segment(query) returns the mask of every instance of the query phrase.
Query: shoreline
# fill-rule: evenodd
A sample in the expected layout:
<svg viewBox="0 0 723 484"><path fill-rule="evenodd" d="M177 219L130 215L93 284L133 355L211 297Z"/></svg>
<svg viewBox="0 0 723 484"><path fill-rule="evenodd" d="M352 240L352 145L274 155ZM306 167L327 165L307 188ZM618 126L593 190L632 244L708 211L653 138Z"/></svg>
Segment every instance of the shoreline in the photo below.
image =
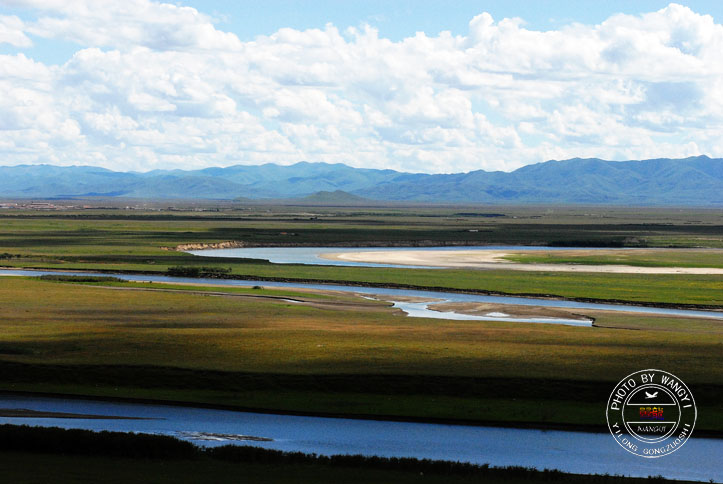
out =
<svg viewBox="0 0 723 484"><path fill-rule="evenodd" d="M375 283L360 281L276 277L262 277L250 275L235 275L223 274L209 279L238 280L280 282L305 284L338 285L390 289L405 289L432 292L445 292L463 294L512 297L523 299L535 298L540 299L626 306L636 306L657 308L707 311L723 311L723 305L715 305L637 301L614 299L575 297L564 297L552 294L536 293L509 293L500 291L480 290L469 290L437 286L422 286L409 284L391 283ZM83 274L99 274L109 276L118 274L125 275L143 275L169 277L165 273L157 271L148 271L126 270L105 271L96 269L60 269L56 268L0 266L0 270L17 271L49 272ZM9 274L5 276L22 276L22 274Z"/></svg>
<svg viewBox="0 0 723 484"><path fill-rule="evenodd" d="M47 411L39 411L21 408L0 408L0 418L22 418L45 419L61 418L70 419L112 420L149 420L149 418L108 415L83 414Z"/></svg>
<svg viewBox="0 0 723 484"><path fill-rule="evenodd" d="M17 483L44 482L70 476L76 479L83 470L90 469L88 482L96 482L96 476L108 471L108 459L121 458L124 466L149 465L148 454L152 455L155 469L146 467L136 472L137 476L124 482L226 482L238 482L238 475L265 482L276 482L277 475L284 482L297 482L330 483L345 482L353 476L355 482L397 482L401 476L421 478L426 482L488 482L493 484L505 482L531 482L636 483L649 483L652 479L656 482L690 484L703 481L696 475L693 480L672 477L614 474L567 472L554 467L506 465L414 457L398 457L344 453L327 454L287 451L254 446L229 444L219 447L204 447L185 442L176 437L113 431L100 434L91 430L74 430L55 427L30 427L10 424L2 426L0 436L6 441L20 441L18 445L0 450L8 462L3 471L11 471L10 480ZM31 478L26 467L36 470L53 466L53 459L61 459L59 468L57 462L44 479ZM223 478L213 469L216 464L224 467ZM327 472L336 472L330 479ZM49 440L49 445L37 444ZM177 474L169 479L169 472ZM359 481L360 473L366 478ZM184 464L191 466L179 470ZM158 478L149 480L149 476Z"/></svg>
<svg viewBox="0 0 723 484"><path fill-rule="evenodd" d="M619 274L676 274L699 275L723 275L723 268L695 267L651 267L620 264L575 264L545 263L518 263L503 259L510 255L536 255L546 251L504 250L466 250L420 251L411 249L395 251L338 252L319 254L320 258L335 261L365 263L386 264L415 267L434 267L482 270L486 269L545 272L585 272ZM573 252L577 253L584 252L584 249L558 249L554 252L562 254ZM634 249L638 250L651 250L649 249Z"/></svg>
<svg viewBox="0 0 723 484"><path fill-rule="evenodd" d="M458 418L429 418L406 416L390 416L367 414L348 414L333 412L309 412L261 408L219 404L201 403L173 400L164 400L130 397L118 397L42 392L0 390L0 400L5 396L15 396L100 401L132 404L169 406L187 408L197 408L272 415L283 415L385 422L399 422L463 426L468 427L487 427L547 431L581 432L588 433L609 433L606 425L556 423L484 420L475 420ZM694 430L695 435L700 438L723 439L723 431Z"/></svg>

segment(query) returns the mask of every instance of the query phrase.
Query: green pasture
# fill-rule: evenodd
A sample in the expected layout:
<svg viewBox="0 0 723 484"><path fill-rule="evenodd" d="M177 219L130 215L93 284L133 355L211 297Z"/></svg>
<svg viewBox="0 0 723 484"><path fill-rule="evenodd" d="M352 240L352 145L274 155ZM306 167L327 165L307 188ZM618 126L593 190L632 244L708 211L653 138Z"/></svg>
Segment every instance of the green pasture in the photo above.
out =
<svg viewBox="0 0 723 484"><path fill-rule="evenodd" d="M637 212L618 209L500 209L502 217L487 217L488 210L464 207L372 210L295 207L257 208L223 212L145 212L118 210L105 210L50 213L5 211L0 214L0 264L8 267L165 273L172 266L207 266L230 269L233 277L266 278L406 285L516 294L541 294L553 296L682 304L723 305L723 281L720 276L565 273L518 273L503 271L391 269L270 264L256 260L206 258L162 249L185 243L208 243L237 240L253 244L327 245L504 244L551 244L564 239L571 243L586 245L631 244L674 245L684 237L684 245L723 246L723 217L716 211L641 210ZM720 255L710 256L700 252L677 252L673 255L627 262L645 265L665 264L668 256L671 263L692 266L721 266ZM583 258L572 261L582 263L609 263L613 261Z"/></svg>
<svg viewBox="0 0 723 484"><path fill-rule="evenodd" d="M627 265L643 267L675 267L698 268L704 267L717 268L723 268L723 251L697 250L669 250L657 252L643 251L625 252L621 251L613 254L567 255L561 255L550 252L542 254L511 254L503 257L510 261L522 263L563 264L606 265Z"/></svg>
<svg viewBox="0 0 723 484"><path fill-rule="evenodd" d="M3 261L4 265L19 268L30 268L60 270L98 270L112 272L149 272L162 273L181 262L185 265L214 266L232 269L231 275L237 278L346 283L411 286L421 288L495 292L516 295L535 295L622 301L723 306L723 277L715 275L683 275L581 273L559 272L534 272L491 270L482 271L455 269L404 269L270 264L257 261L252 262L200 257L172 253L173 263L163 263L164 258L158 257L153 264L112 262L108 263L74 261L58 262L19 260Z"/></svg>
<svg viewBox="0 0 723 484"><path fill-rule="evenodd" d="M375 225L370 222L366 225L347 217L335 222L299 221L292 217L277 216L268 220L218 219L196 215L188 218L169 216L162 219L106 219L97 213L93 219L45 215L32 218L6 217L0 225L0 264L10 267L115 271L134 271L162 273L174 266L212 266L231 270L233 277L272 278L320 281L344 281L373 284L395 284L463 290L502 292L512 294L540 294L569 297L690 304L723 305L723 281L720 276L568 273L520 273L505 271L391 269L270 264L255 260L206 258L162 249L190 242L217 242L227 240L242 240L254 243L365 243L372 241L391 243L416 243L427 240L449 241L459 236L467 237L464 242L488 243L497 242L486 234L462 231L469 226L469 218L457 222L454 230L429 227L440 220L435 217L406 217L406 225L383 225L399 222L390 216ZM498 237L508 236L507 243L514 243L516 235L510 228L517 225L538 231L526 235L525 243L541 243L548 228L537 224L519 225L516 218L509 226L494 225ZM703 225L704 230L716 232L715 225ZM583 237L595 234L602 236L597 228ZM587 231L586 224L574 229Z"/></svg>
<svg viewBox="0 0 723 484"><path fill-rule="evenodd" d="M255 289L228 290L229 296L205 295L195 287L174 286L173 292L142 290L142 285L128 289L8 277L0 278L0 365L3 369L0 389L156 399L291 412L554 426L604 426L604 407L609 391L621 377L641 368L665 368L687 381L699 400L699 429L723 432L723 408L719 405L723 372L720 362L723 328L720 321L592 313L600 329L553 325L408 318L385 306L362 300L355 311L298 305L278 300L249 300L244 295Z"/></svg>

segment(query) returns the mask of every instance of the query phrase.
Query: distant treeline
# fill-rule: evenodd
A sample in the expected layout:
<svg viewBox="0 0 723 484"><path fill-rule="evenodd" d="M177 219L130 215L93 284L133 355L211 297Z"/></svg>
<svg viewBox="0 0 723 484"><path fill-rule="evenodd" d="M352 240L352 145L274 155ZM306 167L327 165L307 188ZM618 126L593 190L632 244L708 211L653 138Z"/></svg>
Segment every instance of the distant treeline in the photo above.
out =
<svg viewBox="0 0 723 484"><path fill-rule="evenodd" d="M231 272L231 268L226 268L207 266L175 266L167 269L166 274L170 276L179 277L189 277L198 278L200 277L215 278L223 277Z"/></svg>
<svg viewBox="0 0 723 484"><path fill-rule="evenodd" d="M469 212L460 212L453 214L456 216L472 217L495 218L502 217L506 217L507 215L500 213L489 213Z"/></svg>
<svg viewBox="0 0 723 484"><path fill-rule="evenodd" d="M24 257L20 254L14 254L6 252L2 252L4 253L0 253L0 260L8 260L13 258L17 258Z"/></svg>
<svg viewBox="0 0 723 484"><path fill-rule="evenodd" d="M614 237L609 239L570 239L550 240L547 245L551 247L602 247L619 248L630 247L643 248L648 247L648 243L644 240L633 237Z"/></svg>
<svg viewBox="0 0 723 484"><path fill-rule="evenodd" d="M242 464L251 463L282 465L295 465L395 470L427 474L511 478L535 481L614 483L630 483L630 479L620 476L598 475L584 476L569 474L556 470L539 470L519 466L497 467L448 461L408 458L391 458L371 456L349 455L322 456L297 452L286 452L251 446L230 445L208 448L203 448L170 436L114 432L95 432L87 430L6 425L0 425L0 451L6 451L152 459L211 459ZM669 482L661 477L648 477L648 481Z"/></svg>
<svg viewBox="0 0 723 484"><path fill-rule="evenodd" d="M88 282L92 283L95 282L101 283L110 282L128 282L123 279L111 276L98 276L76 275L40 275L39 279L48 281L67 282L79 282L83 283Z"/></svg>

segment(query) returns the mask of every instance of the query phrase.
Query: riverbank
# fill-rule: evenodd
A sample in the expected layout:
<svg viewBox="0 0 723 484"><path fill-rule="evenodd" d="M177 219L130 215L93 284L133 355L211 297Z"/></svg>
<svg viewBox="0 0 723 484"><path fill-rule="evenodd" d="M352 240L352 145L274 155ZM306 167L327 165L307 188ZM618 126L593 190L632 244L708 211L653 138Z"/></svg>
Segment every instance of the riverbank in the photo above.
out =
<svg viewBox="0 0 723 484"><path fill-rule="evenodd" d="M445 484L484 482L493 484L502 483L571 482L605 484L641 484L651 479L604 475L569 474L554 470L539 470L521 467L499 467L407 458L388 458L341 455L327 457L242 446L231 446L203 449L170 437L66 430L54 428L35 428L0 425L0 472L7 481L19 484L42 482L60 483L96 480L101 474L105 483L152 482L159 483L238 482L240 475L246 481L257 483L375 483L379 482ZM654 482L670 482L659 476ZM674 481L683 484L693 481Z"/></svg>
<svg viewBox="0 0 723 484"><path fill-rule="evenodd" d="M722 431L720 345L722 328L718 320L621 314L595 314L597 328L525 323L462 321L404 317L371 300L367 311L312 307L282 300L293 295L281 289L229 288L246 294L282 296L274 298L211 297L196 288L190 291L117 290L85 284L12 277L2 279L0 333L0 370L4 390L113 397L118 396L206 405L227 405L236 409L309 415L364 417L379 420L399 420L570 429L601 425L601 408L618 379L640 366L671 368L692 387L700 411L696 430Z"/></svg>
<svg viewBox="0 0 723 484"><path fill-rule="evenodd" d="M209 212L95 210L49 213L0 211L3 222L0 232L0 262L12 267L162 273L176 266L207 266L230 271L232 277L286 280L336 281L448 288L455 290L484 290L496 293L549 295L557 297L723 306L720 275L671 275L525 272L500 269L477 271L463 269L435 270L422 269L366 270L360 267L281 266L250 259L204 258L164 248L239 245L259 247L301 247L322 246L371 247L480 245L594 247L723 247L719 214L715 211L600 208L596 215L587 210L552 207L499 207L504 217L482 218L468 208L440 207L376 210L316 207L313 214L299 207L245 209ZM723 267L723 260L692 250L671 260L626 260L627 263ZM633 253L643 253L648 249L634 249Z"/></svg>
<svg viewBox="0 0 723 484"><path fill-rule="evenodd" d="M66 419L90 419L94 420L99 419L109 419L132 420L140 419L139 417L117 416L113 416L86 414L59 412L41 411L19 408L0 408L0 417L18 418L25 419L55 419L59 418ZM3 394L0 391L0 396Z"/></svg>
<svg viewBox="0 0 723 484"><path fill-rule="evenodd" d="M370 288L410 290L433 292L447 292L488 296L499 296L517 298L530 298L600 304L611 304L625 306L639 306L670 309L711 311L723 310L723 304L669 303L671 302L622 299L563 296L547 293L525 292L513 292L478 289L469 289L451 286L441 286L386 282L373 282L362 280L358 278L342 279L285 277L225 274L215 275L214 279L241 280L264 282L335 285L350 285ZM30 267L0 266L0 270L13 272L20 271L79 274L118 275L166 276L165 272L158 270L131 270L114 268L110 271L95 269L58 269L57 267L35 266Z"/></svg>
<svg viewBox="0 0 723 484"><path fill-rule="evenodd" d="M127 404L160 405L184 408L197 408L272 415L282 415L306 417L334 418L352 420L362 420L378 422L397 422L450 425L468 427L486 427L551 431L583 432L587 433L604 434L609 432L608 428L599 424L540 422L530 422L470 419L402 416L391 416L368 414L282 410L215 403L190 402L186 401L86 394L81 394L0 390L0 400L7 397L52 398L81 401L92 401ZM144 419L137 417L87 415L57 412L39 412L23 409L0 409L0 417L21 418L48 418L128 419L133 420ZM695 437L702 438L723 439L723 430L695 429Z"/></svg>

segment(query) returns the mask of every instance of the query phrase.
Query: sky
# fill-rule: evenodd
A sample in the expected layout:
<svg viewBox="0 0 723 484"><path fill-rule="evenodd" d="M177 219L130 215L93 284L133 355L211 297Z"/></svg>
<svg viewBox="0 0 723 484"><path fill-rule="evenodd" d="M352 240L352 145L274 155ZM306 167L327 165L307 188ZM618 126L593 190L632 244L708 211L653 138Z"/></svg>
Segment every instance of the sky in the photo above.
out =
<svg viewBox="0 0 723 484"><path fill-rule="evenodd" d="M100 166L115 170L191 169L242 164L321 162L429 173L510 170L545 160L594 157L613 160L698 156L723 157L723 2L597 1L562 1L300 0L191 1L164 3L147 0L0 0L0 165L39 164Z"/></svg>

